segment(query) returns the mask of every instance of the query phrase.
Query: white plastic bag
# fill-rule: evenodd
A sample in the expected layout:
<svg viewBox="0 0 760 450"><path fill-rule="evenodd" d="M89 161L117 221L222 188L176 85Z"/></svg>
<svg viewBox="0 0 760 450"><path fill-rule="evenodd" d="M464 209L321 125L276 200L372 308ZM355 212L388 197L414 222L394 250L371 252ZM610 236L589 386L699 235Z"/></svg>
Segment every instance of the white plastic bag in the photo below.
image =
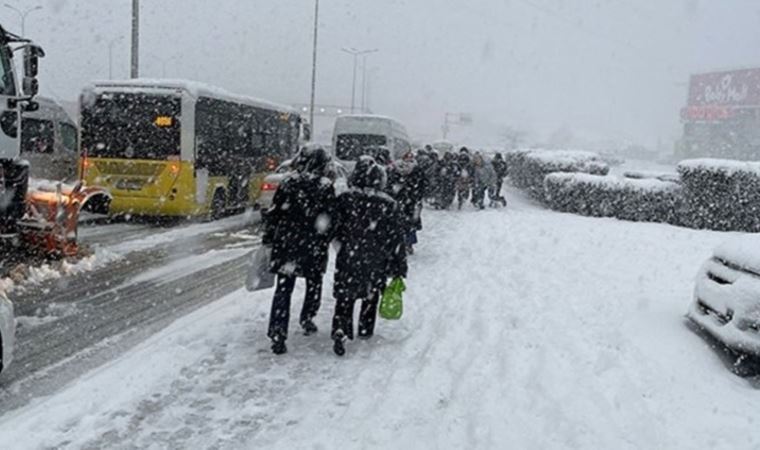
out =
<svg viewBox="0 0 760 450"><path fill-rule="evenodd" d="M251 292L272 288L275 284L275 274L270 272L271 248L267 246L262 246L252 252L252 256L249 265L246 281L246 289Z"/></svg>

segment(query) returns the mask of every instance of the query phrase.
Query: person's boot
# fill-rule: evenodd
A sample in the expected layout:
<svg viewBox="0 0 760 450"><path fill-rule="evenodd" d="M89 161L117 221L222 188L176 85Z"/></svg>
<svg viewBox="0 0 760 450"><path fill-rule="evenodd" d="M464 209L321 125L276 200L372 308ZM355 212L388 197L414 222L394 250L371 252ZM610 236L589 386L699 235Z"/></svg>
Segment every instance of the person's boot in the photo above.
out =
<svg viewBox="0 0 760 450"><path fill-rule="evenodd" d="M370 340L373 336L373 331L362 329L360 328L358 331L358 338L365 341Z"/></svg>
<svg viewBox="0 0 760 450"><path fill-rule="evenodd" d="M305 336L310 336L315 334L318 332L318 328L311 319L304 321L301 325Z"/></svg>
<svg viewBox="0 0 760 450"><path fill-rule="evenodd" d="M345 337L342 332L339 331L334 338L334 344L333 348L334 352L337 356L344 356L346 352L345 345Z"/></svg>
<svg viewBox="0 0 760 450"><path fill-rule="evenodd" d="M287 353L287 348L285 343L285 339L278 337L272 339L272 344L271 348L273 353L276 355L281 355Z"/></svg>

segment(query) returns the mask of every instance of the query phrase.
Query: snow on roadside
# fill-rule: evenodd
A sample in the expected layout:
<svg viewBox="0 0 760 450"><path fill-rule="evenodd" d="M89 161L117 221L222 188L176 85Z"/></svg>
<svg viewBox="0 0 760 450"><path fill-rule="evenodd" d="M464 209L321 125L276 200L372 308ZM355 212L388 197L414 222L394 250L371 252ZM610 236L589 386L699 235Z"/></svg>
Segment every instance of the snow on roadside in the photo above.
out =
<svg viewBox="0 0 760 450"><path fill-rule="evenodd" d="M177 240L204 236L237 227L241 227L255 223L259 216L257 212L248 211L239 215L211 222L199 224L194 224L182 227L175 228L162 232L148 235L140 238L119 243L105 247L112 252L123 255L134 252L145 250L173 242Z"/></svg>
<svg viewBox="0 0 760 450"><path fill-rule="evenodd" d="M513 200L509 209L496 211L428 212L421 244L412 260L403 320L379 323L374 341L350 343L344 360L332 355L327 337L332 309L331 283L325 283L325 304L318 318L319 335L308 338L298 334L295 316L291 322L290 353L280 358L271 355L265 333L271 291L254 294L238 292L186 316L124 356L88 374L55 395L0 417L0 434L17 448L105 448L118 446L144 448L504 448L756 448L760 443L754 420L760 394L745 381L730 374L710 348L684 325L683 314L689 305L695 272L725 234L552 213ZM303 292L299 286L292 310L296 316Z"/></svg>
<svg viewBox="0 0 760 450"><path fill-rule="evenodd" d="M140 274L127 281L126 286L149 281L159 280L163 283L168 283L186 276L191 273L199 272L235 259L242 256L251 251L250 247L246 248L239 248L216 250L211 250L202 254L189 256Z"/></svg>
<svg viewBox="0 0 760 450"><path fill-rule="evenodd" d="M104 267L109 264L122 258L121 256L107 249L96 249L93 254L73 262L66 261L66 260L42 264L38 266L23 266L24 273L20 280L13 277L5 277L0 279L0 295L6 296L14 292L23 291L30 287L39 285L47 281L59 279L66 276L71 276L86 272L89 272Z"/></svg>

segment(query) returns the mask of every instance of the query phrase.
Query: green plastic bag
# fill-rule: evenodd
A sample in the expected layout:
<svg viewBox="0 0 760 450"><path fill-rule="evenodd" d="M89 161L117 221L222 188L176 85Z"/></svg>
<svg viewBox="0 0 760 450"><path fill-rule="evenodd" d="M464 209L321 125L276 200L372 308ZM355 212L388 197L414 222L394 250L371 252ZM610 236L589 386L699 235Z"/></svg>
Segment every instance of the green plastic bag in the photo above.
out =
<svg viewBox="0 0 760 450"><path fill-rule="evenodd" d="M379 307L379 313L382 318L388 320L398 320L401 318L403 311L403 293L406 289L406 287L403 279L397 277L392 280L385 289L383 293Z"/></svg>

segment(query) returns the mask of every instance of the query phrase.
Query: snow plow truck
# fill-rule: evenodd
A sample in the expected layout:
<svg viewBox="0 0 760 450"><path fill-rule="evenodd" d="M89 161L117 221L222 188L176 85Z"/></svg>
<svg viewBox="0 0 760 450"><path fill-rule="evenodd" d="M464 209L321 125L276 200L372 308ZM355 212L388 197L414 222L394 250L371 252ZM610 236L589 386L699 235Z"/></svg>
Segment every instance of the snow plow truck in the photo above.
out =
<svg viewBox="0 0 760 450"><path fill-rule="evenodd" d="M30 182L29 163L21 158L21 143L20 128L21 112L38 110L39 104L34 100L39 90L37 77L39 59L45 55L43 49L27 39L8 32L0 24L0 245L0 249L20 246L29 251L60 257L74 256L78 253L77 240L77 227L80 212L86 207L94 205L101 209L107 208L109 193L97 187L86 187L80 182L73 185L51 182ZM20 54L23 61L23 74L19 80L14 64L14 54Z"/></svg>

